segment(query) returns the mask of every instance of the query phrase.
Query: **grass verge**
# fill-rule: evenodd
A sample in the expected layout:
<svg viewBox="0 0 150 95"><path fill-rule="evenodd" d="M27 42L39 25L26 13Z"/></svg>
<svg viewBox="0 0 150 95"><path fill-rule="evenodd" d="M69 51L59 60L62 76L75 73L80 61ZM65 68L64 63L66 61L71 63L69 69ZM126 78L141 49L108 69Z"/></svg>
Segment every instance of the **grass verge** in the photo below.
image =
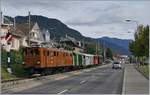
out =
<svg viewBox="0 0 150 95"><path fill-rule="evenodd" d="M149 79L149 65L140 65L142 66L138 66L137 68L143 75Z"/></svg>
<svg viewBox="0 0 150 95"><path fill-rule="evenodd" d="M22 65L23 64L14 64L10 67L12 67L12 72L14 73L10 74L8 73L6 65L2 65L1 70L1 77L2 81L7 80L11 80L25 77L28 75L26 71L24 69Z"/></svg>

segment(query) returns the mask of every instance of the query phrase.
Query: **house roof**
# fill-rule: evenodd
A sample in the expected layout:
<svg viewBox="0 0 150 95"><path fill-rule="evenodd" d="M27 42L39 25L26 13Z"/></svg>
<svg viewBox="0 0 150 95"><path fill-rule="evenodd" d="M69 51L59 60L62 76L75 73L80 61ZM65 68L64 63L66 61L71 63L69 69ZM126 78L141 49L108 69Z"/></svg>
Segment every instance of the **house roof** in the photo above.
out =
<svg viewBox="0 0 150 95"><path fill-rule="evenodd" d="M33 27L32 29L39 30L40 30L38 23L36 22Z"/></svg>

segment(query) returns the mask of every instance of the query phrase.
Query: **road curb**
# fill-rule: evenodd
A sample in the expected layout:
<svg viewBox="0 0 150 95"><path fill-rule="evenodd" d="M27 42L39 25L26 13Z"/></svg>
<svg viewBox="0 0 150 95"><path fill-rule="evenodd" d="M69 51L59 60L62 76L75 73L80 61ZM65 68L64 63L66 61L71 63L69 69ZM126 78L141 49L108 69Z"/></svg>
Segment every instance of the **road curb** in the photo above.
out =
<svg viewBox="0 0 150 95"><path fill-rule="evenodd" d="M18 86L20 84L21 84L34 81L38 80L38 78L34 78L30 79L26 79L14 81L2 83L1 82L1 86L2 90L8 89Z"/></svg>
<svg viewBox="0 0 150 95"><path fill-rule="evenodd" d="M123 85L122 90L122 94L126 94L125 84L126 80L126 76L125 78L126 74L126 68L124 66L124 72Z"/></svg>
<svg viewBox="0 0 150 95"><path fill-rule="evenodd" d="M139 70L138 67L135 66L135 68L141 75L142 73L142 77L143 76L147 79L149 80L149 77L145 76L142 71Z"/></svg>

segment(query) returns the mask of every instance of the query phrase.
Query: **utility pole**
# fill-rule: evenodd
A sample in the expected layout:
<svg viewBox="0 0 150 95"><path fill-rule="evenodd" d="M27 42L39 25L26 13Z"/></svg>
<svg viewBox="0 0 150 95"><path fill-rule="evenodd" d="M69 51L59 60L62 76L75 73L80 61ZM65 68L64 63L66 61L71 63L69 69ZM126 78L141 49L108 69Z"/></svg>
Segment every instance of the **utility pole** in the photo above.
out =
<svg viewBox="0 0 150 95"><path fill-rule="evenodd" d="M16 18L14 16L14 21L13 25L14 29L14 33L16 30Z"/></svg>
<svg viewBox="0 0 150 95"><path fill-rule="evenodd" d="M28 44L30 47L30 27L31 21L30 12L29 10L29 15L28 13L29 19L28 20L29 24L28 37Z"/></svg>
<svg viewBox="0 0 150 95"><path fill-rule="evenodd" d="M97 39L96 41L96 45L95 50L96 48L96 53L94 54L97 54Z"/></svg>
<svg viewBox="0 0 150 95"><path fill-rule="evenodd" d="M96 53L98 56L98 38L97 41L97 48Z"/></svg>
<svg viewBox="0 0 150 95"><path fill-rule="evenodd" d="M104 44L104 62L105 60L106 55L105 51L106 53L105 48L105 40L103 46Z"/></svg>
<svg viewBox="0 0 150 95"><path fill-rule="evenodd" d="M82 39L83 41L83 51L85 54L85 45L84 38Z"/></svg>
<svg viewBox="0 0 150 95"><path fill-rule="evenodd" d="M2 32L1 34L2 30L1 28L2 24L2 15L1 4L1 0L0 1L0 38L1 36ZM1 49L2 51L1 47L2 45L1 44L1 39L0 42L0 71L1 69ZM0 77L1 79L1 75Z"/></svg>

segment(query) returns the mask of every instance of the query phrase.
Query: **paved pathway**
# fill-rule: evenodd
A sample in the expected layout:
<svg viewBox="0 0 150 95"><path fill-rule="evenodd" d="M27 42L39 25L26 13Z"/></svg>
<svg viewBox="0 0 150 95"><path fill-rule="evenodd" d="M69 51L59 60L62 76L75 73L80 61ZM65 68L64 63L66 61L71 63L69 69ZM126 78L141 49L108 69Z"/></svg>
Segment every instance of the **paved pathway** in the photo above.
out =
<svg viewBox="0 0 150 95"><path fill-rule="evenodd" d="M133 64L126 64L125 66L124 79L123 90L123 94L148 94L149 92L149 80L147 79L140 73L135 69Z"/></svg>

